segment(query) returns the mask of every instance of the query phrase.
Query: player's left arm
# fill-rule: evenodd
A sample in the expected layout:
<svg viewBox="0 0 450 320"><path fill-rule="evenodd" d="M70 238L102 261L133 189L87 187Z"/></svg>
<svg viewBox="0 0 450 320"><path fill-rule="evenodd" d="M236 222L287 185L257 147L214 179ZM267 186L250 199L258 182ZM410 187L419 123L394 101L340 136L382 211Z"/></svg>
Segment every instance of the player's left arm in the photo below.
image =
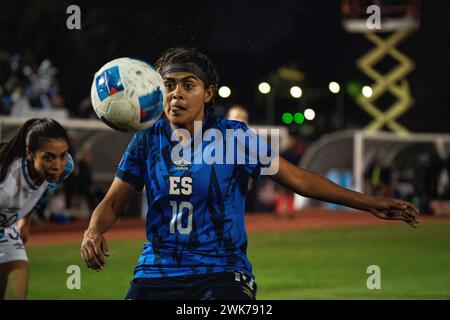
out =
<svg viewBox="0 0 450 320"><path fill-rule="evenodd" d="M379 218L389 220L403 220L414 228L419 223L416 217L420 211L412 204L406 201L395 199L376 197L346 189L315 173L305 170L293 165L281 157L279 157L273 161L278 161L279 170L276 174L271 176L272 179L290 189L294 192L303 196L347 206L353 208L370 212Z"/></svg>

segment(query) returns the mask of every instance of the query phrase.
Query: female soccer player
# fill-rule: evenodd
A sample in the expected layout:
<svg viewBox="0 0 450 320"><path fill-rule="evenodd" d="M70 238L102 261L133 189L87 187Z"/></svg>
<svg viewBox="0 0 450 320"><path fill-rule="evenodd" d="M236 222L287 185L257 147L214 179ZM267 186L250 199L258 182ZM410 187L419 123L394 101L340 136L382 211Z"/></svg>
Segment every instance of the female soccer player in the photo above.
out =
<svg viewBox="0 0 450 320"><path fill-rule="evenodd" d="M44 205L52 190L68 176L73 169L73 162L69 153L69 140L65 129L55 120L45 118L43 119L31 119L25 122L13 138L8 142L0 146L0 299L26 299L28 287L28 261L24 246L28 238L32 212Z"/></svg>
<svg viewBox="0 0 450 320"><path fill-rule="evenodd" d="M121 161L115 178L107 194L94 211L81 245L81 255L89 268L100 270L105 266L105 259L109 254L103 234L111 228L136 190L140 191L145 186L148 205L146 224L147 242L138 263L126 299L255 299L256 289L251 265L246 256L247 240L244 222L245 199L249 177L258 177L269 165L256 160L246 153L240 158L227 152L219 157L235 160L221 164L195 160L199 152L205 152L213 142L227 144L227 131L247 131L247 126L242 122L216 118L209 110L213 104L218 82L216 69L207 56L193 49L174 48L165 52L156 63L157 68L164 80L167 95L164 107L165 119L160 119L151 127L135 134ZM279 166L278 172L270 177L301 195L332 202L367 211L382 219L402 220L413 226L417 223L415 216L419 211L411 204L401 200L377 198L345 189L317 175L292 165L278 156L271 163ZM213 130L222 133L223 141L210 138L197 142L195 136L212 134ZM174 159L173 154L181 154L177 139L191 152ZM253 151L248 144L239 150ZM211 152L209 158L218 156ZM194 136L193 142L187 137Z"/></svg>

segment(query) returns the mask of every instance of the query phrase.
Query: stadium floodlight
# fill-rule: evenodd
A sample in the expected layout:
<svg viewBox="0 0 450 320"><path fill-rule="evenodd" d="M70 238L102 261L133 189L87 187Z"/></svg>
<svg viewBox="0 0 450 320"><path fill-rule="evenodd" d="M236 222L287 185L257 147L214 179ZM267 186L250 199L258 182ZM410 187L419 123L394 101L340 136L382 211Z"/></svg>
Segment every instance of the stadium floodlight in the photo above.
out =
<svg viewBox="0 0 450 320"><path fill-rule="evenodd" d="M295 98L300 98L302 95L302 89L298 86L292 86L290 90L290 94Z"/></svg>
<svg viewBox="0 0 450 320"><path fill-rule="evenodd" d="M305 120L306 119L310 121L314 119L315 117L315 111L313 109L309 108L304 111Z"/></svg>
<svg viewBox="0 0 450 320"><path fill-rule="evenodd" d="M329 87L328 85L330 91L335 94L339 93L340 89L340 85L337 82L333 81L329 83Z"/></svg>
<svg viewBox="0 0 450 320"><path fill-rule="evenodd" d="M263 82L258 85L258 90L263 94L267 94L269 93L271 89L270 85L266 82Z"/></svg>
<svg viewBox="0 0 450 320"><path fill-rule="evenodd" d="M226 86L223 86L219 88L218 93L220 97L224 98L228 98L231 94L231 90L230 88Z"/></svg>
<svg viewBox="0 0 450 320"><path fill-rule="evenodd" d="M362 93L365 97L370 98L372 96L373 92L372 88L369 86L364 86L362 89Z"/></svg>

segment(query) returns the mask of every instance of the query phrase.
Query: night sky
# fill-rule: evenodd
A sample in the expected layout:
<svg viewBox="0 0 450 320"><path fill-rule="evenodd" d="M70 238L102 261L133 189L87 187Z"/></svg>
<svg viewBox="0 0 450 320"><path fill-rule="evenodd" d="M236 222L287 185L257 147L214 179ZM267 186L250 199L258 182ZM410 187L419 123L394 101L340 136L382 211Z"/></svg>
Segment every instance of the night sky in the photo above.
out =
<svg viewBox="0 0 450 320"><path fill-rule="evenodd" d="M372 83L356 67L355 61L372 46L361 34L348 34L341 25L340 1L268 1L124 1L118 2L64 1L1 1L0 22L0 48L9 52L21 52L29 62L49 58L59 69L58 77L69 108L75 109L82 97L88 96L93 75L103 64L114 58L125 56L140 58L153 63L163 50L178 45L197 47L209 55L218 67L222 84L232 88L232 95L229 100L217 99L219 106L227 107L234 103L243 103L251 110L251 121L263 123L264 116L264 101L256 90L257 84L279 68L287 65L297 68L305 75L299 85L303 88L304 96L300 102L286 96L276 99L277 124L281 124L280 113L302 111L307 107L314 107L323 118L322 132L338 129L331 125L336 109L336 97L328 92L328 83L333 80L341 82L341 91L350 80L367 84ZM416 62L416 68L408 77L416 105L399 121L412 131L433 132L448 132L450 121L449 76L450 64L450 24L448 17L450 1L422 0L421 27L399 48ZM354 102L350 95L344 91L345 119L343 127L359 128L371 120ZM81 30L67 30L66 25L66 7L76 3L81 9Z"/></svg>

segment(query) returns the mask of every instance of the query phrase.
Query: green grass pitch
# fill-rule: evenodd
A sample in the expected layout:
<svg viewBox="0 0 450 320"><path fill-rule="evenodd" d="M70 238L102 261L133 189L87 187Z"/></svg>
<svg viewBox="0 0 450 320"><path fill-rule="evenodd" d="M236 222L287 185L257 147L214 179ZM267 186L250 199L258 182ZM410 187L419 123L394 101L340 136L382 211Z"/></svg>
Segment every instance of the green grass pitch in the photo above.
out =
<svg viewBox="0 0 450 320"><path fill-rule="evenodd" d="M415 230L405 225L392 225L281 232L273 232L249 234L249 244L248 253L258 285L257 299L450 299L450 222L426 223ZM110 241L109 246L111 255L107 260L107 267L101 272L90 271L84 265L79 254L79 244L38 246L28 248L30 263L30 278L29 299L123 299L127 291L133 271L141 250L141 241ZM68 265L78 265L81 269L81 289L68 290L66 284L69 276L66 272ZM381 289L368 289L366 284L369 276L366 272L369 265L378 265L381 269Z"/></svg>

